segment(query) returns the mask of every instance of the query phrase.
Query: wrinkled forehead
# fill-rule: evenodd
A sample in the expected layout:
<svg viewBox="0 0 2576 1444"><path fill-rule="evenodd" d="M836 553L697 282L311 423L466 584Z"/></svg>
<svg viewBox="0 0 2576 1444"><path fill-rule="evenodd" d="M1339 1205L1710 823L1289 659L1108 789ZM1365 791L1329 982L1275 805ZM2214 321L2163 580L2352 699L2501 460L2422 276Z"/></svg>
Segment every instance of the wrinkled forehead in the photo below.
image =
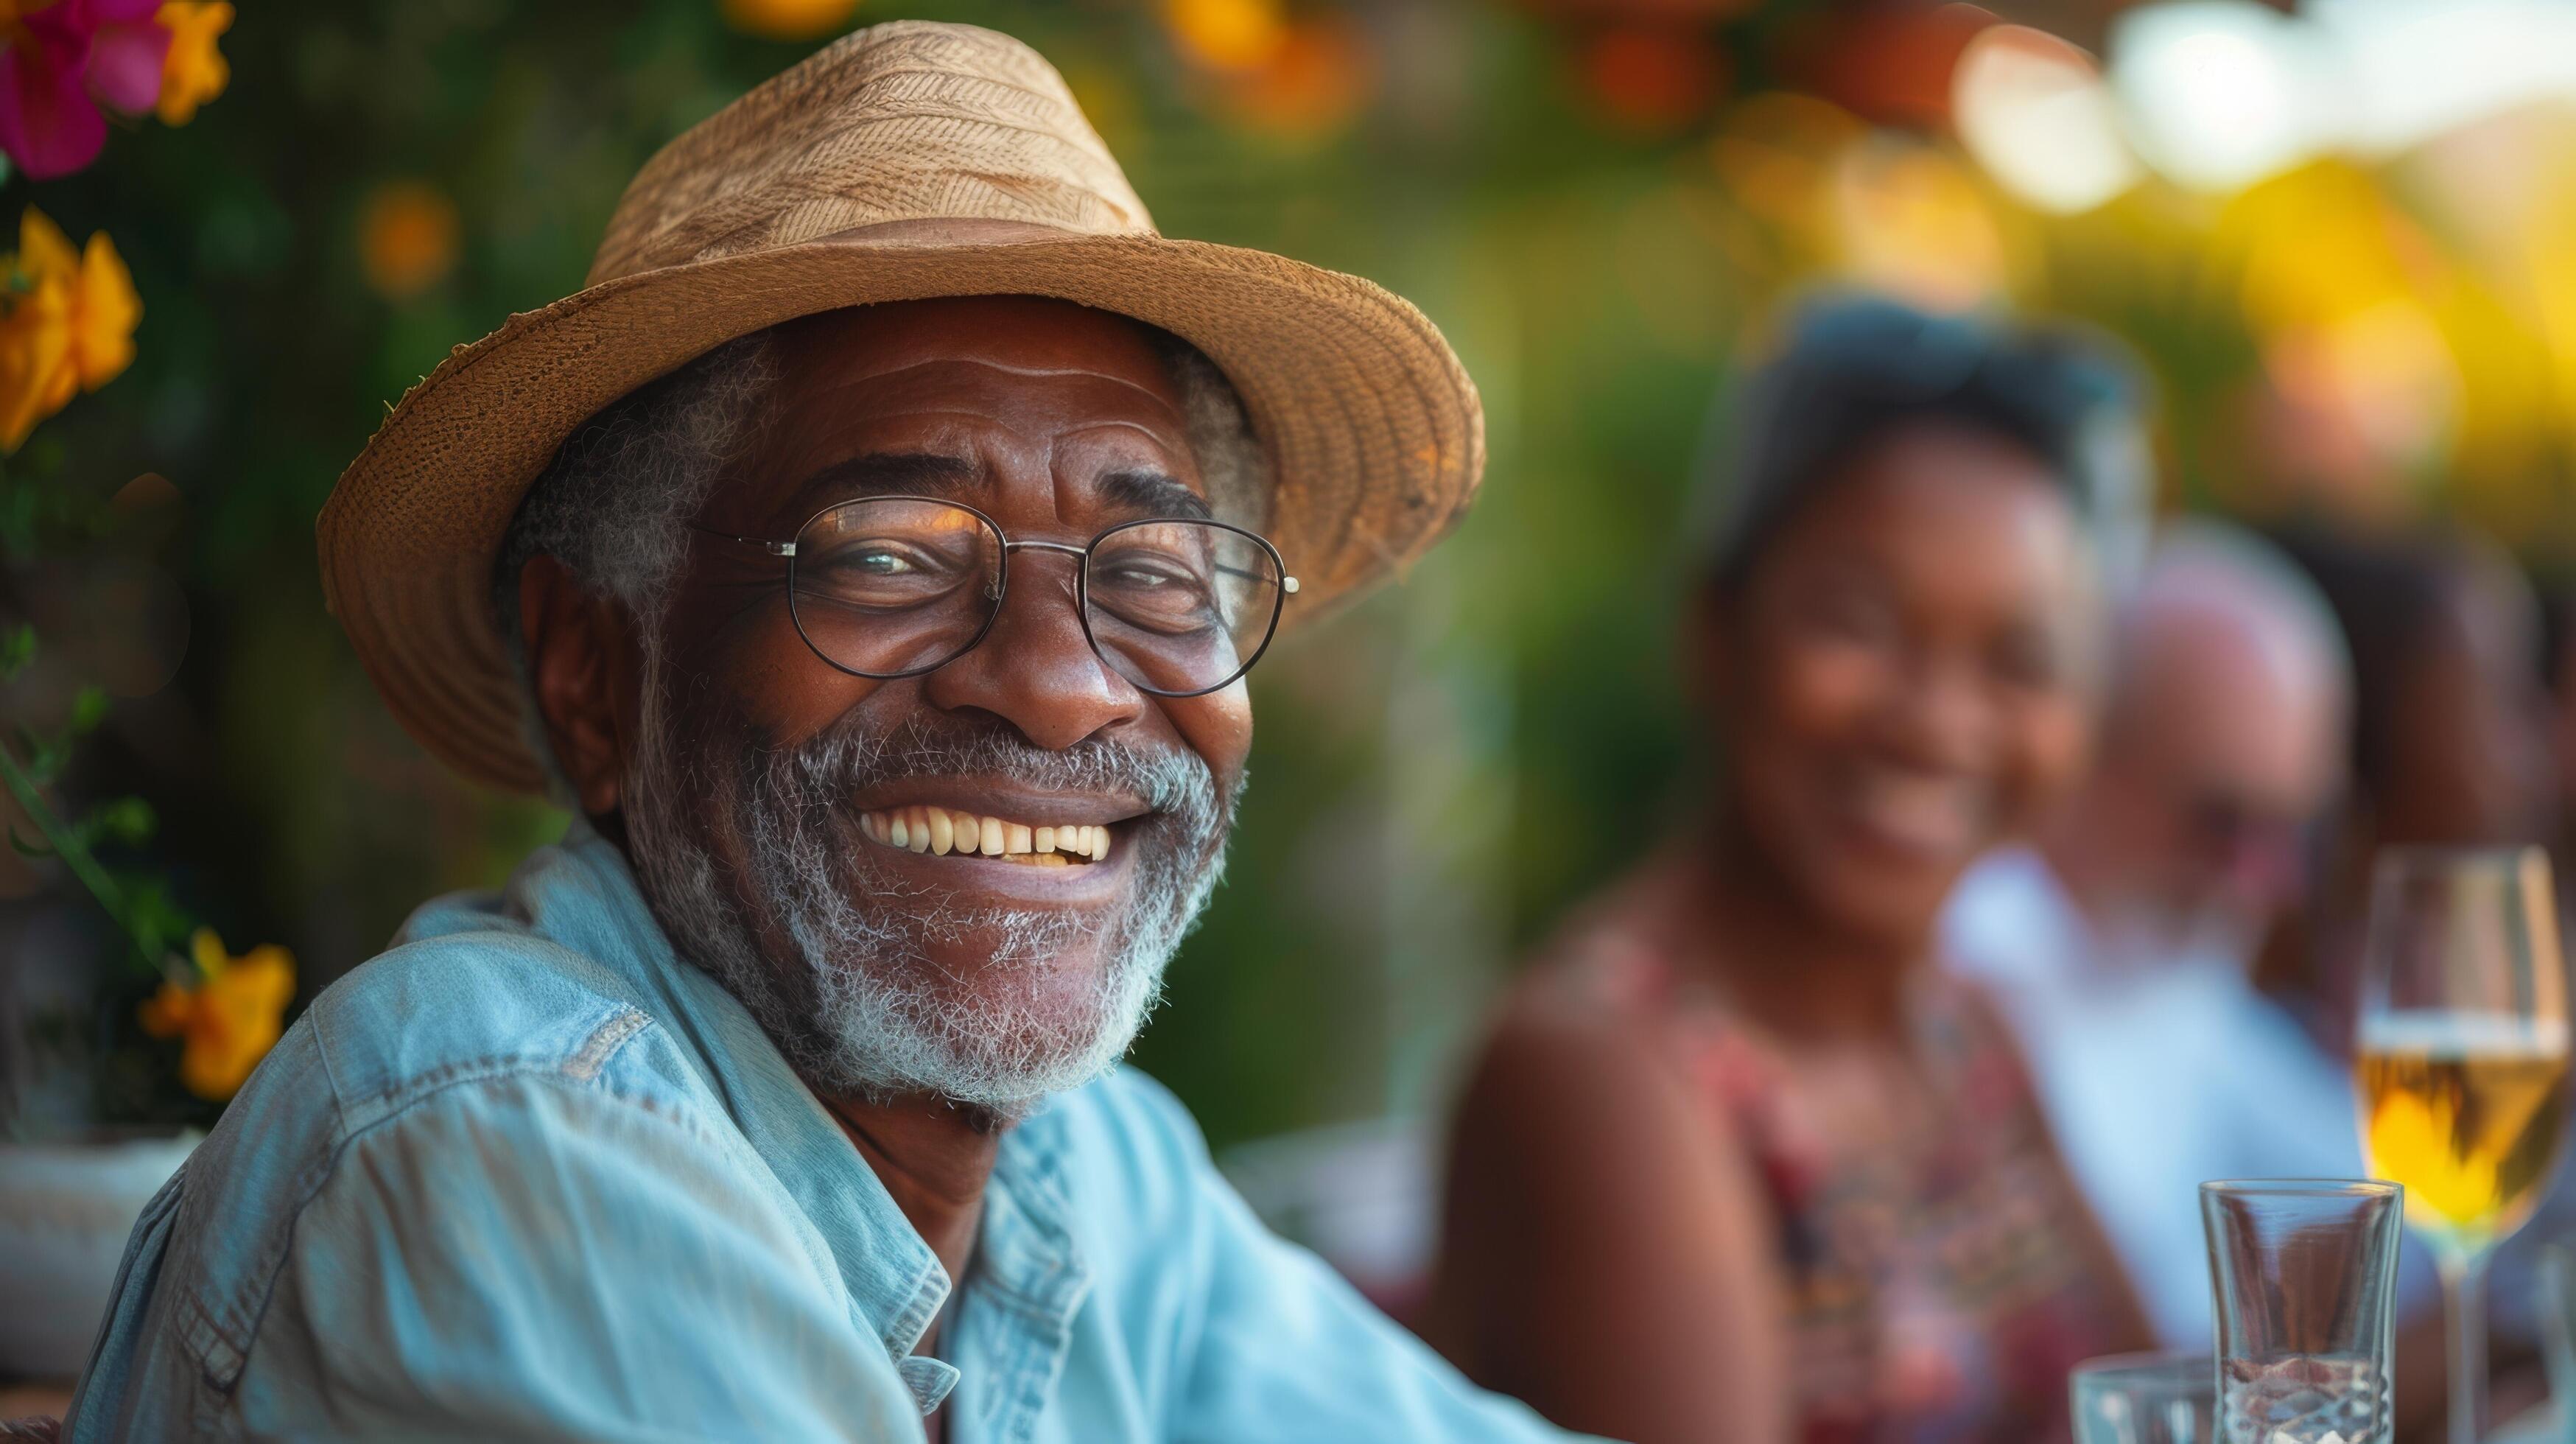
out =
<svg viewBox="0 0 2576 1444"><path fill-rule="evenodd" d="M954 392L963 400L1000 401L1043 412L1052 420L1147 420L1179 428L1183 406L1167 355L1150 329L1128 318L1066 302L1026 297L984 297L911 302L831 311L787 323L774 332L782 401L833 392L838 406L898 407L931 404Z"/></svg>
<svg viewBox="0 0 2576 1444"><path fill-rule="evenodd" d="M772 382L755 440L737 470L756 505L822 504L846 497L821 495L854 479L840 475L853 467L893 468L909 476L934 466L946 488L979 489L974 479L988 463L1061 470L1076 479L1144 472L1162 478L1170 490L1205 498L1191 446L1187 405L1160 334L1122 316L1061 302L1005 296L907 303L825 313L783 325L771 337Z"/></svg>

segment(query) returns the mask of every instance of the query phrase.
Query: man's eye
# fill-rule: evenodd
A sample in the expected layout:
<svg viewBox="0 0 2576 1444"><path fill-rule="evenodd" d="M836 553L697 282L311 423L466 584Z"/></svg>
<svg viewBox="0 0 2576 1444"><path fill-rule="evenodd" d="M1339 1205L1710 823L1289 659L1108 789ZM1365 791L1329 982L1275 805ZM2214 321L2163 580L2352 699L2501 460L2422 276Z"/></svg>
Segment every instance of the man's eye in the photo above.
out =
<svg viewBox="0 0 2576 1444"><path fill-rule="evenodd" d="M952 595L976 574L973 558L948 555L940 550L899 539L856 540L816 554L801 573L800 591L833 596L850 603L874 607L908 606Z"/></svg>
<svg viewBox="0 0 2576 1444"><path fill-rule="evenodd" d="M850 544L836 549L822 559L825 565L843 574L874 579L904 578L935 570L935 562L918 548L890 542Z"/></svg>

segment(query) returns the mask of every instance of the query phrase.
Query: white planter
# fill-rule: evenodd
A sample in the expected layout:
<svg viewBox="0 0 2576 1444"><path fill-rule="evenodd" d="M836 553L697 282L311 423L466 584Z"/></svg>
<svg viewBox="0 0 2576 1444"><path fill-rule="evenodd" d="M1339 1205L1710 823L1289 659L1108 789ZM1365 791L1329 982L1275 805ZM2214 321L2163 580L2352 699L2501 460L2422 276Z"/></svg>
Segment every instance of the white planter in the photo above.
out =
<svg viewBox="0 0 2576 1444"><path fill-rule="evenodd" d="M81 1370L105 1310L130 1231L144 1206L203 1137L194 1133L108 1142L0 1145L0 1377L69 1380Z"/></svg>

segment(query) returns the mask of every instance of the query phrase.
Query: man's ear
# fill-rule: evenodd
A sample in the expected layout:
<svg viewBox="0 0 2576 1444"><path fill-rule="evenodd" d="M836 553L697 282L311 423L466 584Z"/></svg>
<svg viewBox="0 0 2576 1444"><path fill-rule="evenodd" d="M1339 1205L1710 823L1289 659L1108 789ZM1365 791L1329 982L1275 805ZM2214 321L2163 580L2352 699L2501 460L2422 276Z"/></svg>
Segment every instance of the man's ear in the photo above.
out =
<svg viewBox="0 0 2576 1444"><path fill-rule="evenodd" d="M613 602L590 593L555 557L540 555L529 559L520 577L520 616L530 684L557 762L583 814L596 818L617 812L630 738L621 723L621 685L631 670L626 664L632 641L625 615Z"/></svg>

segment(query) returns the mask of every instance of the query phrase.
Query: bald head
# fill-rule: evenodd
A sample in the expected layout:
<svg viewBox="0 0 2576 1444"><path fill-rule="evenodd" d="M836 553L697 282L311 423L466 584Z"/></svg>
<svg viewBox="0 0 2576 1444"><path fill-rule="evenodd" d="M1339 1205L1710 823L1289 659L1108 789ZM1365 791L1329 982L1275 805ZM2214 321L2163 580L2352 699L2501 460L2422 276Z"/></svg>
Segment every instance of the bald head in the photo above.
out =
<svg viewBox="0 0 2576 1444"><path fill-rule="evenodd" d="M2146 952L2244 951L2296 893L2303 831L2333 798L2343 767L2350 685L2348 656L2330 610L2298 569L2255 537L2209 523L2187 521L2164 531L2121 618L2119 658L2096 771L2049 841L2051 857L2094 919Z"/></svg>

